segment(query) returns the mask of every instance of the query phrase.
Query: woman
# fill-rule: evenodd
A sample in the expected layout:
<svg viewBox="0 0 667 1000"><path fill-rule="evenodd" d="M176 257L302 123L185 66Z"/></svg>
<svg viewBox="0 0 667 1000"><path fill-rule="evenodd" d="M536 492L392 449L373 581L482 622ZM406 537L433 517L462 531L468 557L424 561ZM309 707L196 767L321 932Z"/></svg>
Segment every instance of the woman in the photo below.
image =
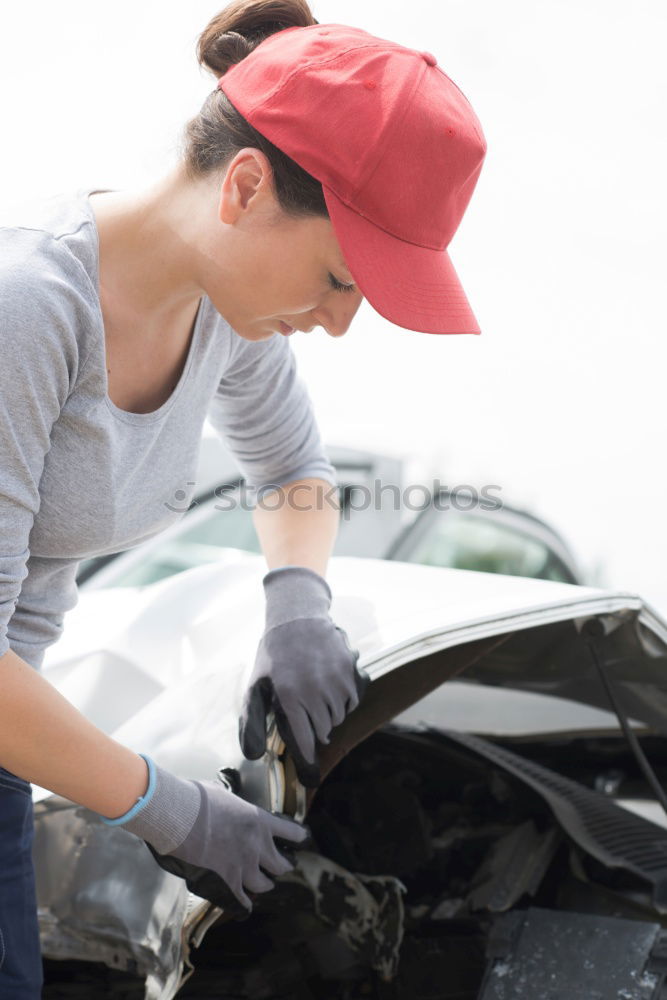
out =
<svg viewBox="0 0 667 1000"><path fill-rule="evenodd" d="M64 613L76 603L75 571L81 558L135 546L174 520L169 498L193 477L203 421L207 415L230 443L251 488L298 491L298 502L255 506L254 519L269 569L263 580L267 616L238 726L243 753L254 760L265 751L266 714L272 710L302 782L314 786L318 779L316 748L358 703L368 682L342 629L328 615L332 595L324 576L339 520L336 508L322 499L336 483L286 337L322 326L331 337L345 334L364 296L379 313L406 329L434 333L480 333L446 250L476 185L486 147L481 127L467 100L427 53L421 53L343 25L318 25L304 0L258 0L231 4L212 20L199 38L198 57L219 79L198 115L185 127L181 161L171 173L139 192L82 190L25 205L19 222L0 228L0 546L0 669L0 995L7 1000L40 996L41 968L30 845L32 836L31 781L74 800L146 841L156 856L211 869L247 913L252 907L247 892L266 892L293 864L278 848L304 843L305 827L246 802L217 782L185 780L112 740L75 711L39 674L45 649L60 636Z"/></svg>

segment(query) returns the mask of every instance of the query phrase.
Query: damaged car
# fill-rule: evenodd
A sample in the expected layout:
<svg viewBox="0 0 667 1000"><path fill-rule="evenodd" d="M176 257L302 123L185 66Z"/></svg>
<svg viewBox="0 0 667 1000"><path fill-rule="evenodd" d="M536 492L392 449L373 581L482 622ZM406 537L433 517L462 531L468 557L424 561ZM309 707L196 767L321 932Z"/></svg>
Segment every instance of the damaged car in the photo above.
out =
<svg viewBox="0 0 667 1000"><path fill-rule="evenodd" d="M636 594L508 575L341 556L330 559L331 616L346 631L372 681L362 701L319 749L321 780L317 788L303 788L273 722L263 759L243 759L238 742L238 717L263 625L262 558L247 551L227 564L197 566L146 586L83 592L60 641L46 653L44 675L103 730L182 776L218 779L247 800L307 823L312 837L270 892L253 894L253 912L240 921L219 878L194 867L180 877L158 866L144 842L79 806L35 786L35 859L47 998L82 996L151 1000L178 998L395 998L415 1000L665 1000L667 966L667 623Z"/></svg>

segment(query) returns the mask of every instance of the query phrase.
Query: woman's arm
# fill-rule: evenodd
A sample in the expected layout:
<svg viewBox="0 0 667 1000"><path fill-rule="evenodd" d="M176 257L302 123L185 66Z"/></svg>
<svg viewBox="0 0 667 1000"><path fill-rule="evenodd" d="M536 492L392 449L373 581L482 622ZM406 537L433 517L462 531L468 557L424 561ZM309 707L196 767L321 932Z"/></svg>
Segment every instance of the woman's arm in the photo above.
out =
<svg viewBox="0 0 667 1000"><path fill-rule="evenodd" d="M42 676L10 648L0 659L2 694L0 701L0 765L15 774L108 817L123 816L146 790L148 779L146 764L142 757L105 734L85 718ZM254 512L255 524L269 568L292 564L308 567L323 575L337 534L339 515L336 490L326 480L308 477L279 488L263 510L258 504Z"/></svg>
<svg viewBox="0 0 667 1000"><path fill-rule="evenodd" d="M30 535L41 501L39 489L53 429L73 387L76 372L80 369L78 295L68 294L69 252L55 240L45 241L43 232L18 228L11 231L11 241L3 249L0 283L0 463L2 475L0 494L0 756L1 767L111 818L123 815L146 790L148 782L146 763L141 757L112 740L85 719L43 677L11 648L10 621L20 603L22 585L27 573ZM37 638L18 629L27 640Z"/></svg>
<svg viewBox="0 0 667 1000"><path fill-rule="evenodd" d="M150 788L146 761L93 726L48 683L45 679L10 649L0 659L3 696L0 700L0 766L112 819L124 819L120 826L152 845L159 863L173 872L157 855L168 854L193 866L209 868L217 873L248 914L252 909L252 902L243 889L262 893L275 885L266 874L281 875L293 868L295 863L282 854L272 837L286 838L301 846L308 833L297 821L275 815L229 792L217 781L198 782L178 777L153 764ZM148 797L134 815L124 817L142 795ZM222 897L227 892L216 889Z"/></svg>
<svg viewBox="0 0 667 1000"><path fill-rule="evenodd" d="M124 815L146 791L148 782L147 766L142 757L117 742L93 725L60 694L50 683L10 648L0 659L0 673L2 692L0 699L0 765L15 774L108 817Z"/></svg>
<svg viewBox="0 0 667 1000"><path fill-rule="evenodd" d="M324 576L329 558L337 535L340 515L336 488L322 478L310 477L292 481L266 494L265 502L259 501L253 512L254 522L263 552L270 570L284 565L296 565L305 566Z"/></svg>

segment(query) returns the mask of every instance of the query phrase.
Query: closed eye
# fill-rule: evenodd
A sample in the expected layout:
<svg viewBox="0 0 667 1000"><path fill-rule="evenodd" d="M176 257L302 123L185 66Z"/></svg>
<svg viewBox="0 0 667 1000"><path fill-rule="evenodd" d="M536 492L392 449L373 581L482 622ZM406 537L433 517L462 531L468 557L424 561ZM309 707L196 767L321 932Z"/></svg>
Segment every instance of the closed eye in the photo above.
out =
<svg viewBox="0 0 667 1000"><path fill-rule="evenodd" d="M350 292L356 291L356 286L354 283L350 284L344 284L338 281L335 276L331 272L328 275L330 286L337 291Z"/></svg>

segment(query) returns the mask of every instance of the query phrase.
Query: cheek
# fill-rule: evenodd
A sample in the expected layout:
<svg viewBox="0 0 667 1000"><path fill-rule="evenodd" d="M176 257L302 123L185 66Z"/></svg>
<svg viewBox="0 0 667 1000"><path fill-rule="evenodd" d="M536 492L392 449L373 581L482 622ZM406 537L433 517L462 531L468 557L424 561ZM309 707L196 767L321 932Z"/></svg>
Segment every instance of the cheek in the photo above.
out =
<svg viewBox="0 0 667 1000"><path fill-rule="evenodd" d="M274 267L266 274L261 282L257 281L255 285L256 292L268 309L275 313L292 314L306 312L317 307L321 293L313 281L311 276L305 277L295 269Z"/></svg>
<svg viewBox="0 0 667 1000"><path fill-rule="evenodd" d="M294 315L307 312L317 308L321 301L324 289L320 269L316 261L318 255L317 248L307 244L295 234L290 235L280 234L276 237L264 234L265 238L255 244L255 251L246 273L247 279L244 283L244 289L248 295L249 307L263 315Z"/></svg>

